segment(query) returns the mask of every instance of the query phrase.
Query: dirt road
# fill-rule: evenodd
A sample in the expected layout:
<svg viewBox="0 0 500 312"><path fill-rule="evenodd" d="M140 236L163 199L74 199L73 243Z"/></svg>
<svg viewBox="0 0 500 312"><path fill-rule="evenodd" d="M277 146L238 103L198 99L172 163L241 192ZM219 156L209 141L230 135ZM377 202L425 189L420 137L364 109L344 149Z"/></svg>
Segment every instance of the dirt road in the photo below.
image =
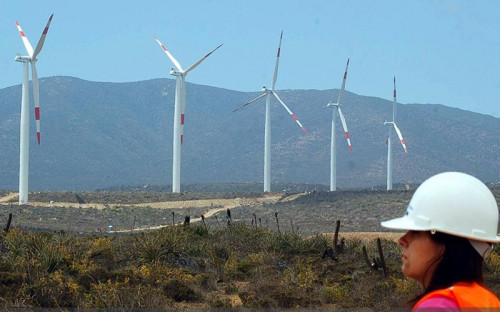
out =
<svg viewBox="0 0 500 312"><path fill-rule="evenodd" d="M95 209L102 210L108 208L126 209L127 208L148 207L161 210L173 209L177 210L185 208L196 208L207 209L202 213L205 219L227 210L243 206L248 207L258 207L260 206L274 204L280 201L283 202L291 201L307 193L293 194L287 197L283 197L280 193L271 193L261 197L257 197L226 199L208 199L196 200L174 201L152 202L132 204L113 204L62 202L40 202L30 201L29 206L40 207L56 208L60 207L82 209ZM13 205L15 200L18 196L18 193L11 193L0 198L0 205ZM138 228L134 228L134 231L139 231L157 229L167 225L160 225L158 226L149 226ZM201 222L202 217L197 217L190 220L191 223ZM130 232L130 229L123 229L115 232Z"/></svg>
<svg viewBox="0 0 500 312"><path fill-rule="evenodd" d="M200 208L205 207L219 207L224 206L226 209L241 206L260 206L266 204L273 204L279 201L291 201L306 193L301 193L299 194L294 194L288 197L282 198L282 196L277 194L272 194L257 198L245 198L223 199L211 199L195 200L175 201L153 202L133 204L117 204L85 203L63 202L41 202L31 201L28 203L32 206L51 207L91 208L97 209L112 208L141 207L148 207L160 209L166 209L191 208L196 207ZM0 198L0 205L12 204L12 200L18 197L18 193L9 193L9 194Z"/></svg>
<svg viewBox="0 0 500 312"><path fill-rule="evenodd" d="M267 197L253 198L218 199L208 200L198 200L178 202L163 202L151 204L138 204L140 205L149 206L153 208L164 209L184 207L218 207L216 208L210 208L207 212L203 214L204 218L208 218L221 212L241 206L261 206L265 204L273 204L277 202L281 199L286 201L287 198L282 199L282 196L265 196ZM168 225L161 225L159 226L147 227L134 229L134 231L139 231L159 229ZM190 219L190 223L194 223L201 222L203 218L199 217ZM302 194L294 194L290 200L297 198ZM116 232L120 233L129 232L132 230L121 230Z"/></svg>

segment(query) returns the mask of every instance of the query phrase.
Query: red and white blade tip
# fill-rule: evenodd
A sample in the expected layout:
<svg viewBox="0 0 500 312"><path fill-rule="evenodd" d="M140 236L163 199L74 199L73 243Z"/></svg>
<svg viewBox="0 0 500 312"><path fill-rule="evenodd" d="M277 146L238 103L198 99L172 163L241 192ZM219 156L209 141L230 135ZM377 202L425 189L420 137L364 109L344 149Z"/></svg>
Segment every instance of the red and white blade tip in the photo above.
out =
<svg viewBox="0 0 500 312"><path fill-rule="evenodd" d="M308 134L308 132L306 128L302 125L298 119L295 114L292 113L290 114L291 116L300 127L302 131L306 134Z"/></svg>
<svg viewBox="0 0 500 312"><path fill-rule="evenodd" d="M306 127L302 125L298 119L295 114L292 113L290 114L291 116L297 123L305 134L308 134L308 132L306 128L304 128Z"/></svg>
<svg viewBox="0 0 500 312"><path fill-rule="evenodd" d="M349 132L345 132L345 136L347 141L350 152L352 152L353 151L352 144L351 144Z"/></svg>
<svg viewBox="0 0 500 312"><path fill-rule="evenodd" d="M350 59L348 58L345 71L343 79L346 80L348 71L349 61Z"/></svg>
<svg viewBox="0 0 500 312"><path fill-rule="evenodd" d="M44 29L43 34L47 34L49 26L47 25ZM54 14L51 14L51 15L49 18L48 23L49 25L52 20Z"/></svg>
<svg viewBox="0 0 500 312"><path fill-rule="evenodd" d="M396 88L396 79L394 75L394 87L393 96L395 101L396 97L396 93L397 95Z"/></svg>
<svg viewBox="0 0 500 312"><path fill-rule="evenodd" d="M154 38L164 51L168 51L168 50L160 41L154 34L153 36Z"/></svg>
<svg viewBox="0 0 500 312"><path fill-rule="evenodd" d="M400 130L395 123L392 123L393 126L402 145L404 149L405 153L407 153L407 149L406 146L405 141Z"/></svg>
<svg viewBox="0 0 500 312"><path fill-rule="evenodd" d="M352 152L352 145L350 140L350 136L348 131L347 124L345 120L345 118L340 107L338 107L338 112L342 125L345 135L347 142L348 145L351 152Z"/></svg>
<svg viewBox="0 0 500 312"><path fill-rule="evenodd" d="M283 31L281 31L280 40L280 41L277 53L277 58L281 57L280 56L280 51L282 39Z"/></svg>
<svg viewBox="0 0 500 312"><path fill-rule="evenodd" d="M220 44L220 45L216 47L216 48L207 54L206 54L204 58L207 58L209 56L223 45L224 44Z"/></svg>
<svg viewBox="0 0 500 312"><path fill-rule="evenodd" d="M406 140L402 139L400 141L404 149L405 153L408 153L407 147L406 146L405 141Z"/></svg>

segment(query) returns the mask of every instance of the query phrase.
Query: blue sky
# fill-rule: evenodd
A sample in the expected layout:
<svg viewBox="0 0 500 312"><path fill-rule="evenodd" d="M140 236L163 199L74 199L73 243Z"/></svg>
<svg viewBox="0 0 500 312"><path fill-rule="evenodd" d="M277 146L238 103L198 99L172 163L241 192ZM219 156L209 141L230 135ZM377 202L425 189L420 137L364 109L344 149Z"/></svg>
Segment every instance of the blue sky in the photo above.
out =
<svg viewBox="0 0 500 312"><path fill-rule="evenodd" d="M392 77L397 76L399 103L441 104L500 117L500 18L500 1L424 0L364 1L314 0L302 1L194 0L174 1L169 0L117 1L112 0L30 1L22 5L18 2L2 0L0 7L0 88L21 84L23 66L13 60L17 52L26 53L14 23L18 20L34 47L51 13L54 17L37 65L39 77L66 75L92 81L125 82L162 78L174 78L168 74L172 64L154 40L154 34L163 42L185 69L218 45L225 44L187 76L188 82L241 91L260 91L261 87L271 83L280 32L284 30L279 72L276 89L340 89L346 59L351 58L346 89L357 94L392 99Z"/></svg>

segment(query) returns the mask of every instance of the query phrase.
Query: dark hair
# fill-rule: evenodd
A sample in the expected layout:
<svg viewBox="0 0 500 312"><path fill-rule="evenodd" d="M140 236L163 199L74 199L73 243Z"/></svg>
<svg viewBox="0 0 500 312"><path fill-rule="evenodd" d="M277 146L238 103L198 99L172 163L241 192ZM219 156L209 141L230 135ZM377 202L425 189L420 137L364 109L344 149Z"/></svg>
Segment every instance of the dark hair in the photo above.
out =
<svg viewBox="0 0 500 312"><path fill-rule="evenodd" d="M430 235L431 239L437 243L445 246L445 250L442 256L435 260L439 262L434 271L429 283L422 294L409 301L410 304L414 304L423 297L434 290L447 288L458 282L476 282L483 285L483 259L470 243L468 239L439 232Z"/></svg>

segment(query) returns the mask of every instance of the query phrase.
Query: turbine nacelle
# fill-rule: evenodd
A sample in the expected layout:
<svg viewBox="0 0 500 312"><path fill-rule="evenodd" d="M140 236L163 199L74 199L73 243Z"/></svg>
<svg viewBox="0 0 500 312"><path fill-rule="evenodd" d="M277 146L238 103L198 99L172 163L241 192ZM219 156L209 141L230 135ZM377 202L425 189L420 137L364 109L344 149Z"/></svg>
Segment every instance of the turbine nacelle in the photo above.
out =
<svg viewBox="0 0 500 312"><path fill-rule="evenodd" d="M32 60L32 58L28 56L22 56L18 53L15 57L14 60L20 62L36 62L36 58L35 60Z"/></svg>
<svg viewBox="0 0 500 312"><path fill-rule="evenodd" d="M175 76L182 76L183 72L180 72L175 69L176 68L171 68L170 73L170 75Z"/></svg>
<svg viewBox="0 0 500 312"><path fill-rule="evenodd" d="M266 86L263 86L262 88L262 92L268 92L268 90Z"/></svg>
<svg viewBox="0 0 500 312"><path fill-rule="evenodd" d="M339 105L340 104L336 103L329 102L326 106L326 107L339 106Z"/></svg>

